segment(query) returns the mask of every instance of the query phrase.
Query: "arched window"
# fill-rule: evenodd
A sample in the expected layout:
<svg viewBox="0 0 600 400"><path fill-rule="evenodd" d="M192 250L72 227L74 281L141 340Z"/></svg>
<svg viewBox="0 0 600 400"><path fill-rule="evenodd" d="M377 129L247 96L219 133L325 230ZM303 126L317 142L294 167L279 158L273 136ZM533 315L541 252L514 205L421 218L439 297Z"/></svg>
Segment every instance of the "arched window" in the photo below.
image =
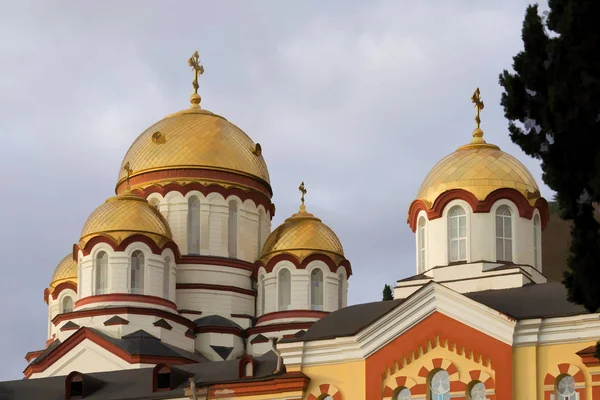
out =
<svg viewBox="0 0 600 400"><path fill-rule="evenodd" d="M448 218L449 241L448 245L449 249L449 262L466 261L467 259L467 237L466 214L465 210L459 206L455 206L449 211Z"/></svg>
<svg viewBox="0 0 600 400"><path fill-rule="evenodd" d="M278 275L278 311L283 311L289 309L291 304L291 276L289 270L283 268Z"/></svg>
<svg viewBox="0 0 600 400"><path fill-rule="evenodd" d="M66 378L66 388L67 394L66 399L78 399L83 398L84 394L84 380L82 374L76 371L72 371Z"/></svg>
<svg viewBox="0 0 600 400"><path fill-rule="evenodd" d="M512 248L512 215L509 207L505 205L498 207L496 214L496 257L497 261L513 261Z"/></svg>
<svg viewBox="0 0 600 400"><path fill-rule="evenodd" d="M343 303L344 283L344 278L343 274L340 274L339 276L338 289L338 309L344 308L343 307Z"/></svg>
<svg viewBox="0 0 600 400"><path fill-rule="evenodd" d="M159 364L154 367L153 374L153 391L170 390L171 388L171 369L167 365Z"/></svg>
<svg viewBox="0 0 600 400"><path fill-rule="evenodd" d="M410 400L411 398L411 393L409 389L407 388L400 388L396 394L393 400Z"/></svg>
<svg viewBox="0 0 600 400"><path fill-rule="evenodd" d="M237 256L238 228L237 230L238 222L238 206L236 200L230 200L229 203L228 233L228 243L229 257L235 258Z"/></svg>
<svg viewBox="0 0 600 400"><path fill-rule="evenodd" d="M108 256L106 252L102 251L96 255L95 272L95 295L103 294L107 293L108 289Z"/></svg>
<svg viewBox="0 0 600 400"><path fill-rule="evenodd" d="M541 246L541 237L540 220L539 215L535 214L533 221L533 229L534 229L533 233L534 261L534 268L539 270L541 266L540 258L541 258L540 252Z"/></svg>
<svg viewBox="0 0 600 400"><path fill-rule="evenodd" d="M450 400L450 381L448 372L444 370L439 370L434 373L430 380L429 385L430 395L431 393L430 400Z"/></svg>
<svg viewBox="0 0 600 400"><path fill-rule="evenodd" d="M197 255L200 253L200 202L197 196L191 196L188 201L188 224L187 228L188 244L188 254L192 254Z"/></svg>
<svg viewBox="0 0 600 400"><path fill-rule="evenodd" d="M138 294L144 294L144 255L139 249L133 252L131 259L131 267L130 271L131 279L131 293Z"/></svg>
<svg viewBox="0 0 600 400"><path fill-rule="evenodd" d="M418 273L425 271L425 260L426 242L425 237L426 239L426 222L424 217L420 217L418 223L417 233L418 247Z"/></svg>
<svg viewBox="0 0 600 400"><path fill-rule="evenodd" d="M65 296L62 300L61 309L62 307L62 313L68 313L73 311L73 301L71 297L69 296Z"/></svg>
<svg viewBox="0 0 600 400"><path fill-rule="evenodd" d="M323 310L323 272L317 268L312 270L311 275L311 310Z"/></svg>
<svg viewBox="0 0 600 400"><path fill-rule="evenodd" d="M577 394L575 390L575 381L573 377L569 375L563 375L558 381L556 387L557 400L577 400Z"/></svg>
<svg viewBox="0 0 600 400"><path fill-rule="evenodd" d="M260 280L260 288L259 286L260 294L261 298L260 309L261 314L265 314L265 300L266 296L264 275L261 275Z"/></svg>
<svg viewBox="0 0 600 400"><path fill-rule="evenodd" d="M169 282L171 267L171 261L170 257L166 256L165 259L163 273L163 289L164 297L165 299L169 299L169 294L170 282Z"/></svg>
<svg viewBox="0 0 600 400"><path fill-rule="evenodd" d="M468 396L469 394L468 400L486 400L486 390L485 386L482 382L478 382L474 384L473 384L469 390Z"/></svg>
<svg viewBox="0 0 600 400"><path fill-rule="evenodd" d="M262 234L263 216L264 214L262 210L259 210L258 214L258 218L257 245L257 259L261 257L262 249Z"/></svg>

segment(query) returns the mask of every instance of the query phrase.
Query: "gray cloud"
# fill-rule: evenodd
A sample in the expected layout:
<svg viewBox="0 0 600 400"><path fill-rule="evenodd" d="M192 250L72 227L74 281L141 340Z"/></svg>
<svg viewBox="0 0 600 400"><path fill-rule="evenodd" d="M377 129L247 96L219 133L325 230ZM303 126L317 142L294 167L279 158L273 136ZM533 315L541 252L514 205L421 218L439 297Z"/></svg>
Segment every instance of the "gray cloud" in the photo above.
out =
<svg viewBox="0 0 600 400"><path fill-rule="evenodd" d="M3 5L0 14L0 125L0 165L4 172L0 208L4 278L0 282L5 309L2 325L9 327L0 334L5 361L0 368L0 379L20 379L26 351L41 349L46 339L47 310L41 296L58 261L70 251L88 214L113 193L119 165L130 143L150 124L168 114L186 107L192 79L185 60L197 48L207 71L200 83L203 106L230 119L262 145L270 170L277 208L274 227L296 210L299 202L297 186L303 179L308 186L307 206L338 233L355 272L350 282L350 303L380 300L382 285L414 273L414 241L406 222L407 210L427 172L439 159L470 139L474 115L469 96L478 85L486 104L482 117L487 139L527 164L548 198L552 193L542 184L539 163L525 156L509 139L501 107L497 75L512 64L512 57L521 48L520 31L527 0L499 2L451 1L406 2L392 1L308 1L299 2L261 1L227 1L217 3L139 1L71 2L15 2Z"/></svg>

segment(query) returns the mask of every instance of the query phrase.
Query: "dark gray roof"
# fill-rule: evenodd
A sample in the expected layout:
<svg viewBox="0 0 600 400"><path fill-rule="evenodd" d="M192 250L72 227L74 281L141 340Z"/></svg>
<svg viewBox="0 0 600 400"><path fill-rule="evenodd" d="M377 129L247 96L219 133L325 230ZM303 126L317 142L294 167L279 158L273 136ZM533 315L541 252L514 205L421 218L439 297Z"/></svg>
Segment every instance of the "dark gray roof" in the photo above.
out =
<svg viewBox="0 0 600 400"><path fill-rule="evenodd" d="M129 321L119 316L116 315L112 317L104 322L104 325L119 324L129 324Z"/></svg>
<svg viewBox="0 0 600 400"><path fill-rule="evenodd" d="M190 385L183 375L195 376L199 387L211 384L239 381L239 360L214 362L206 361L200 363L171 367L180 374L176 387L170 391L152 392L152 368L135 369L89 374L85 375L99 381L99 389L85 398L87 400L123 400L180 398L184 397L184 388ZM0 382L0 400L27 400L31 399L60 400L65 399L65 376ZM254 360L254 378L244 378L244 381L259 381L272 379L278 358L270 352Z"/></svg>
<svg viewBox="0 0 600 400"><path fill-rule="evenodd" d="M581 306L570 303L567 299L567 290L561 282L550 282L541 284L532 284L517 288L493 290L469 293L465 294L465 296L516 319L541 318L562 317L587 314L587 311Z"/></svg>
<svg viewBox="0 0 600 400"><path fill-rule="evenodd" d="M282 342L305 341L319 340L338 337L352 336L379 318L401 303L404 300L390 300L349 306L336 311L317 321L299 338L296 337L283 339Z"/></svg>
<svg viewBox="0 0 600 400"><path fill-rule="evenodd" d="M193 321L198 327L229 327L236 328L242 330L241 326L230 320L219 315L211 315L199 318Z"/></svg>
<svg viewBox="0 0 600 400"><path fill-rule="evenodd" d="M228 359L227 358L231 353L233 349L233 347L210 345L211 348L224 360Z"/></svg>

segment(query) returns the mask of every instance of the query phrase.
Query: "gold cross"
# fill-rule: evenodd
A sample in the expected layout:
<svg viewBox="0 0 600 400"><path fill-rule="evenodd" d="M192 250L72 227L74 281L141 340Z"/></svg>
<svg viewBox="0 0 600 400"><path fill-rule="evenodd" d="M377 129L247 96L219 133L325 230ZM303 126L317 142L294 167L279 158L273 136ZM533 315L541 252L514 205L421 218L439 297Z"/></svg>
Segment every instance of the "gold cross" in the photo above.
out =
<svg viewBox="0 0 600 400"><path fill-rule="evenodd" d="M302 182L298 189L301 193L301 198L302 206L304 203L304 197L307 192L306 188L305 187L304 182Z"/></svg>
<svg viewBox="0 0 600 400"><path fill-rule="evenodd" d="M480 122L481 124L480 115L480 111L484 109L484 104L480 96L480 92L479 88L477 88L471 98L471 101L475 104L476 110L476 115L475 119L477 126L477 128L480 128Z"/></svg>
<svg viewBox="0 0 600 400"><path fill-rule="evenodd" d="M194 94L197 94L199 86L198 81L198 76L203 74L204 73L204 69L203 65L199 63L199 56L198 51L194 51L196 52L189 58L188 63L188 65L193 68L192 69L194 73L193 88L194 86Z"/></svg>
<svg viewBox="0 0 600 400"><path fill-rule="evenodd" d="M130 164L128 161L123 168L123 169L126 173L126 177L127 189L131 188L130 187L130 176L133 171L130 166Z"/></svg>

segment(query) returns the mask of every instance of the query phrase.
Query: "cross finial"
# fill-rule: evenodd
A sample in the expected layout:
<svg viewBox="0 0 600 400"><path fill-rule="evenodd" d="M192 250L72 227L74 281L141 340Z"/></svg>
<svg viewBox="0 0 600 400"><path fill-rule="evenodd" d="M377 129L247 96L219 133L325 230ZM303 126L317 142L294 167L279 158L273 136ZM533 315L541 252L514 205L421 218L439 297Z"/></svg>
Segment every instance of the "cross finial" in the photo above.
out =
<svg viewBox="0 0 600 400"><path fill-rule="evenodd" d="M199 84L198 83L198 76L204 74L204 68L202 64L200 64L198 51L195 51L193 55L188 59L188 64L192 69L194 73L194 78L193 82L194 92L190 98L191 103L194 105L198 105L201 99L198 93Z"/></svg>
<svg viewBox="0 0 600 400"><path fill-rule="evenodd" d="M130 176L133 171L130 166L130 163L128 162L124 165L123 169L126 173L126 178L127 190L131 189L130 188Z"/></svg>
<svg viewBox="0 0 600 400"><path fill-rule="evenodd" d="M301 193L301 211L304 211L306 208L304 204L304 197L307 192L307 190L305 187L305 185L303 181L298 188L298 189Z"/></svg>
<svg viewBox="0 0 600 400"><path fill-rule="evenodd" d="M484 109L484 104L480 96L480 89L478 88L477 87L471 98L471 100L475 105L476 111L476 115L475 119L477 126L475 127L479 130L481 121L480 118L480 111Z"/></svg>

